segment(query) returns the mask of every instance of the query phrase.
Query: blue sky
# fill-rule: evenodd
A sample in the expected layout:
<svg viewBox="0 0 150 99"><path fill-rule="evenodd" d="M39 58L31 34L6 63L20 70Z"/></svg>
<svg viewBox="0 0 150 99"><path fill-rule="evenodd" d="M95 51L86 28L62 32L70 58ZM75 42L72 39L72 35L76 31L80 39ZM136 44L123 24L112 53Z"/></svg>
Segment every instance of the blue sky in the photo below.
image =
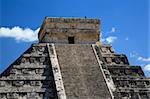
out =
<svg viewBox="0 0 150 99"><path fill-rule="evenodd" d="M127 55L129 60L130 64L135 65L141 65L146 75L150 77L150 52L149 46L150 42L149 40L150 36L149 25L149 0L73 0L75 1L67 0L0 0L0 58L0 73L10 65L15 60L27 49L28 49L33 42L38 42L36 36L37 32L43 21L46 16L53 17L78 17L97 18L101 18L101 24L102 40L103 42L112 44L115 49L118 53L123 53ZM24 35L28 33L28 36Z"/></svg>

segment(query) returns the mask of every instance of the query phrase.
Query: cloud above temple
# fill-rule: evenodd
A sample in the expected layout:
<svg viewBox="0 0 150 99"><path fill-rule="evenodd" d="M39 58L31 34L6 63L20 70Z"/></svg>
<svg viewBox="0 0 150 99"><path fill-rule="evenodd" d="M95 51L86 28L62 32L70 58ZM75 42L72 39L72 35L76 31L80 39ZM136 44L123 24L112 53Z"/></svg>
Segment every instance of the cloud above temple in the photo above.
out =
<svg viewBox="0 0 150 99"><path fill-rule="evenodd" d="M103 38L100 40L104 43L106 43L110 44L113 43L116 39L117 41L117 37L115 36L109 36L105 38Z"/></svg>
<svg viewBox="0 0 150 99"><path fill-rule="evenodd" d="M108 43L112 43L118 38L114 36L110 36L106 38L106 40Z"/></svg>
<svg viewBox="0 0 150 99"><path fill-rule="evenodd" d="M1 27L0 30L0 37L11 38L15 39L17 42L21 42L19 41L24 42L31 42L39 40L38 39L38 35L37 35L39 31L40 28L38 28L35 30L33 30L29 28L22 28L18 26L16 26L12 28L5 27Z"/></svg>
<svg viewBox="0 0 150 99"><path fill-rule="evenodd" d="M145 62L150 62L150 56L149 58L139 57L138 56L138 60Z"/></svg>
<svg viewBox="0 0 150 99"><path fill-rule="evenodd" d="M131 58L135 58L139 61L146 62L150 62L150 57L146 57L148 58L140 56L137 52L133 51L134 52L130 52L130 56Z"/></svg>
<svg viewBox="0 0 150 99"><path fill-rule="evenodd" d="M116 32L116 28L115 27L111 27L111 30L105 32L101 31L101 42L108 44L110 44L115 43L113 42L119 38L117 36L109 35L109 36L105 34L114 33ZM104 38L103 36L104 33Z"/></svg>

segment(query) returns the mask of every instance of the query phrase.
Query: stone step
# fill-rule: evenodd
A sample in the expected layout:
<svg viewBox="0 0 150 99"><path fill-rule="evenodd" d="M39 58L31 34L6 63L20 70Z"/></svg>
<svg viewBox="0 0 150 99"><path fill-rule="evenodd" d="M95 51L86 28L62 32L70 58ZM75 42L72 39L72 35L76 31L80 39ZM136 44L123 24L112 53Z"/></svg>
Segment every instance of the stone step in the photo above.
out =
<svg viewBox="0 0 150 99"><path fill-rule="evenodd" d="M28 75L30 76L20 75L21 76L14 75L16 76L12 76L4 77L0 78L0 81L3 81L12 80L10 81L15 80L52 80L53 79L52 76L48 76L34 75Z"/></svg>
<svg viewBox="0 0 150 99"><path fill-rule="evenodd" d="M43 65L37 64L22 64L20 65L13 65L13 69L43 69L50 66L47 65Z"/></svg>
<svg viewBox="0 0 150 99"><path fill-rule="evenodd" d="M119 87L121 88L118 88L117 87L116 92L136 92L141 93L146 92L150 94L150 88L125 88Z"/></svg>
<svg viewBox="0 0 150 99"><path fill-rule="evenodd" d="M52 91L51 89L43 88L35 87L31 86L33 87L0 87L0 93L10 93L15 92L19 93L26 92L26 93L31 92L47 92L45 91L49 92L53 92Z"/></svg>
<svg viewBox="0 0 150 99"><path fill-rule="evenodd" d="M21 56L26 57L47 57L48 55L49 54L37 53L26 53Z"/></svg>

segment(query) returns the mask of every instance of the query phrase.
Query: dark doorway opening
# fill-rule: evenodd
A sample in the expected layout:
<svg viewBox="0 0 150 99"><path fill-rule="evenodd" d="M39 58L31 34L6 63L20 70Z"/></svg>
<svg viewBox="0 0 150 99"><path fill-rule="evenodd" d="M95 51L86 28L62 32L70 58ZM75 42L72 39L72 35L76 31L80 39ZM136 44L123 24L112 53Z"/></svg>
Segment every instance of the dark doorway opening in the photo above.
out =
<svg viewBox="0 0 150 99"><path fill-rule="evenodd" d="M74 44L74 37L68 37L68 43L70 44Z"/></svg>

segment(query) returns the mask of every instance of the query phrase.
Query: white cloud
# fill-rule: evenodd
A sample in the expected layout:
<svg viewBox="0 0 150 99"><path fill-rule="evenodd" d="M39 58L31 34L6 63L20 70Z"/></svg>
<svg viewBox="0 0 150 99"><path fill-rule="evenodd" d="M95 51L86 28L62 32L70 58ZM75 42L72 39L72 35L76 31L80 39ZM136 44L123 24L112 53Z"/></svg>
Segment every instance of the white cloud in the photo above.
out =
<svg viewBox="0 0 150 99"><path fill-rule="evenodd" d="M113 36L110 36L106 38L102 38L101 41L101 42L110 44L113 43L116 39L117 41L117 37Z"/></svg>
<svg viewBox="0 0 150 99"><path fill-rule="evenodd" d="M148 64L144 66L144 70L146 71L150 71L150 64Z"/></svg>
<svg viewBox="0 0 150 99"><path fill-rule="evenodd" d="M149 58L139 57L138 56L138 60L146 62L150 62L150 56Z"/></svg>
<svg viewBox="0 0 150 99"><path fill-rule="evenodd" d="M116 29L115 27L112 27L110 32L113 33L117 30Z"/></svg>
<svg viewBox="0 0 150 99"><path fill-rule="evenodd" d="M12 28L1 27L0 30L0 37L8 37L13 38L18 42L19 41L28 42L37 41L38 39L38 33L40 28L39 28L35 30L29 29L31 28L25 28L25 29L18 27L20 26L16 26Z"/></svg>
<svg viewBox="0 0 150 99"><path fill-rule="evenodd" d="M146 77L150 77L150 64L146 64L148 65L145 65L143 69L145 73Z"/></svg>
<svg viewBox="0 0 150 99"><path fill-rule="evenodd" d="M108 44L109 42L109 44L114 42L114 41L118 38L114 36L110 36L105 39L107 42Z"/></svg>
<svg viewBox="0 0 150 99"><path fill-rule="evenodd" d="M139 61L148 62L150 62L150 57L144 58L146 57L142 57L135 51L131 52L130 51L130 56L131 58L135 58Z"/></svg>

